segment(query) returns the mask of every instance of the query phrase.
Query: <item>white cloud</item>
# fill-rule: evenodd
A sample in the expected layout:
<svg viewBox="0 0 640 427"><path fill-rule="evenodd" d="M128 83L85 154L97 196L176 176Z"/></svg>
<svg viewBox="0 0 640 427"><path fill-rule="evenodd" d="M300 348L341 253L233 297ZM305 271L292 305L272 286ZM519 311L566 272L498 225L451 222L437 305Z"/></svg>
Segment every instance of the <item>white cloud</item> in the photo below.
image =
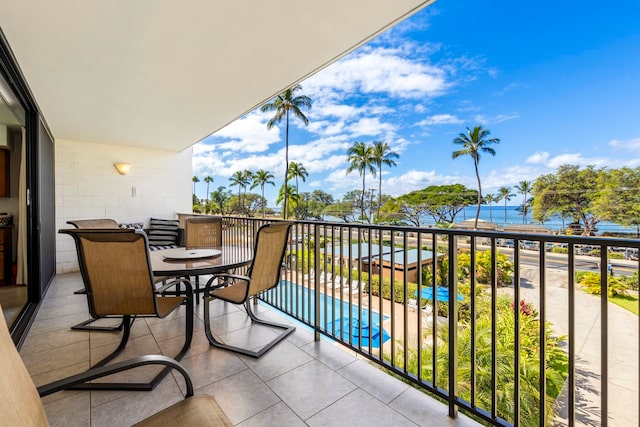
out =
<svg viewBox="0 0 640 427"><path fill-rule="evenodd" d="M629 140L623 141L618 140L614 139L608 143L611 147L616 149L636 151L640 151L640 137L636 138L633 138Z"/></svg>
<svg viewBox="0 0 640 427"><path fill-rule="evenodd" d="M501 114L490 117L485 115L480 114L475 116L474 119L477 122L483 125L494 124L499 123L510 120L519 119L519 113L512 113L510 114Z"/></svg>
<svg viewBox="0 0 640 427"><path fill-rule="evenodd" d="M422 126L436 125L451 124L460 124L464 122L457 117L453 115L449 114L437 114L428 117L420 121L415 125Z"/></svg>
<svg viewBox="0 0 640 427"><path fill-rule="evenodd" d="M406 98L418 98L441 95L448 87L445 71L438 67L407 59L406 49L393 49L380 47L372 48L364 47L357 52L330 66L321 72L311 77L304 82L304 87L313 99L322 97L341 98L347 94L357 93L362 94L385 93L393 97Z"/></svg>
<svg viewBox="0 0 640 427"><path fill-rule="evenodd" d="M279 129L276 125L268 132L266 128L266 122L269 120L266 114L255 111L248 114L244 117L231 123L205 139L201 144L214 145L217 150L231 150L239 152L257 153L267 151L270 145L280 141L280 134ZM196 148L194 152L201 150L201 148Z"/></svg>
<svg viewBox="0 0 640 427"><path fill-rule="evenodd" d="M441 175L434 171L420 171L413 169L401 175L383 180L382 192L396 197L407 193L433 185L441 185L458 183L462 182L462 178L458 176L451 176Z"/></svg>
<svg viewBox="0 0 640 427"><path fill-rule="evenodd" d="M363 118L352 124L347 128L353 137L364 136L375 136L392 133L397 129L397 126L387 123L381 123L379 118L376 117L372 118Z"/></svg>
<svg viewBox="0 0 640 427"><path fill-rule="evenodd" d="M537 164L545 164L548 160L550 156L551 155L547 152L536 152L536 153L528 157L525 161L526 163Z"/></svg>

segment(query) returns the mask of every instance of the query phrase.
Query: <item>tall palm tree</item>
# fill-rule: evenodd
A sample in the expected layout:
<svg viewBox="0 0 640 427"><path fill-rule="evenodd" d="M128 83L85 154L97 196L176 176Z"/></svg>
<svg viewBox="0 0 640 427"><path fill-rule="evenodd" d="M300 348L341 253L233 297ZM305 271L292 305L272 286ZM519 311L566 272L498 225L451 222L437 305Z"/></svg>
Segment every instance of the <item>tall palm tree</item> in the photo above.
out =
<svg viewBox="0 0 640 427"><path fill-rule="evenodd" d="M391 167L397 166L394 159L398 159L399 155L391 149L387 143L383 141L373 141L373 156L377 169L379 177L378 200L376 217L379 218L382 201L381 182L382 184L382 166L385 165Z"/></svg>
<svg viewBox="0 0 640 427"><path fill-rule="evenodd" d="M206 176L204 179L205 184L206 182L207 188L206 196L207 204L208 205L210 197L209 188L210 183L214 181L214 179L210 176Z"/></svg>
<svg viewBox="0 0 640 427"><path fill-rule="evenodd" d="M300 197L297 192L295 188L290 185L288 189L284 189L284 184L280 187L276 203L278 204L283 203L287 206L289 210L293 212L297 207L300 201ZM285 201L285 197L288 197L290 204L287 204L283 202Z"/></svg>
<svg viewBox="0 0 640 427"><path fill-rule="evenodd" d="M199 178L197 176L193 176L192 178L193 186L193 193L195 196L196 192L196 183L200 182Z"/></svg>
<svg viewBox="0 0 640 427"><path fill-rule="evenodd" d="M511 193L511 189L509 187L505 187L503 186L498 189L500 199L504 200L504 223L506 226L507 220L507 201L511 200L511 198L516 195Z"/></svg>
<svg viewBox="0 0 640 427"><path fill-rule="evenodd" d="M253 183L250 189L254 189L256 186L260 186L262 198L264 202L264 185L269 184L275 186L275 183L270 179L274 178L274 175L268 171L260 169L253 176ZM265 211L266 203L264 203L262 207L262 216L265 217Z"/></svg>
<svg viewBox="0 0 640 427"><path fill-rule="evenodd" d="M531 192L532 186L531 181L522 180L519 184L514 187L518 192L518 193L523 195L522 209L523 219L523 224L525 224L528 211L527 198L527 194Z"/></svg>
<svg viewBox="0 0 640 427"><path fill-rule="evenodd" d="M299 84L294 87L287 89L270 102L261 107L261 112L275 111L275 115L267 122L267 129L270 130L275 124L280 122L284 117L286 122L285 141L285 162L284 189L285 193L284 202L284 218L287 219L287 194L289 187L287 178L289 167L288 153L289 141L289 112L293 113L295 117L299 118L307 126L309 121L301 109L311 107L311 99L305 95L296 95L296 93L302 89Z"/></svg>
<svg viewBox="0 0 640 427"><path fill-rule="evenodd" d="M349 166L347 170L347 174L357 169L362 178L361 209L361 220L365 219L364 210L365 205L364 202L364 198L366 189L365 184L365 179L367 172L371 173L374 177L376 172L375 165L375 161L373 147L363 142L356 142L347 150Z"/></svg>
<svg viewBox="0 0 640 427"><path fill-rule="evenodd" d="M493 144L497 144L501 141L497 138L488 138L491 132L481 126L476 126L472 129L467 128L467 133L460 133L458 137L453 140L454 144L463 145L463 149L452 152L452 158L455 159L461 156L468 156L472 158L474 163L475 172L478 184L478 189L477 208L474 225L477 230L477 226L482 200L482 191L480 177L478 169L478 164L482 153L487 153L495 156L495 150L487 145Z"/></svg>

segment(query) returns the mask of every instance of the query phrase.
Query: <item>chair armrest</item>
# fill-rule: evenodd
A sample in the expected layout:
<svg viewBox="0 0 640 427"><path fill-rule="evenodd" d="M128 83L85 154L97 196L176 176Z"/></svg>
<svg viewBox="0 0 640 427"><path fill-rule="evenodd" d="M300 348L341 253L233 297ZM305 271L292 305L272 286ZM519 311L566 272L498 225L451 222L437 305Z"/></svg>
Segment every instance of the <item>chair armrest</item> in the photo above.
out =
<svg viewBox="0 0 640 427"><path fill-rule="evenodd" d="M82 373L75 375L38 387L37 390L41 397L79 385L95 379L138 367L148 365L164 365L172 368L178 371L185 379L186 389L185 397L189 397L193 396L193 384L186 369L179 363L170 357L159 355L146 355L100 367L90 369Z"/></svg>
<svg viewBox="0 0 640 427"><path fill-rule="evenodd" d="M192 286L191 282L187 279L183 279L185 278L179 279L176 278L171 281L167 283L156 289L155 289L154 293L160 294L164 293L169 288L175 286L179 284L184 284L187 288L187 294L191 294L192 292ZM188 290L190 289L191 291Z"/></svg>
<svg viewBox="0 0 640 427"><path fill-rule="evenodd" d="M235 279L242 280L248 282L251 280L249 277L242 275L227 273L219 273L213 275L208 281L205 287L205 295L212 288L218 288L226 286L228 279ZM222 284L212 285L216 279L222 279Z"/></svg>

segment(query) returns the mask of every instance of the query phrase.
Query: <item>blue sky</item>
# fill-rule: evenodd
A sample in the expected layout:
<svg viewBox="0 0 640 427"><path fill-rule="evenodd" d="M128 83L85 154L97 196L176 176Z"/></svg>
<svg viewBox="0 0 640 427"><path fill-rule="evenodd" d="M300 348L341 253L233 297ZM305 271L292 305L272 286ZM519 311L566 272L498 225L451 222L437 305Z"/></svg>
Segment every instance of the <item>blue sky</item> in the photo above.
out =
<svg viewBox="0 0 640 427"><path fill-rule="evenodd" d="M383 169L383 193L396 196L432 185L460 183L476 189L472 159L464 157L453 160L450 154L458 148L451 141L467 127L481 125L502 141L494 147L497 156L484 155L479 163L484 195L555 170L562 164L594 165L602 167L640 166L640 3L636 0L613 1L607 4L569 0L547 4L499 0L487 2L440 0L334 64L302 82L302 92L313 100L312 109L304 111L311 123L306 127L298 120L291 120L289 160L302 163L310 174L300 191L323 189L338 198L350 190L361 188L361 178L357 172L347 175L346 150L356 141L385 141L400 155L396 167ZM230 188L228 179L236 170L270 170L275 176L276 187L267 186L265 194L272 208L284 173L284 124L267 132L266 123L274 113L252 112L194 145L193 172L201 180L208 175L214 178L210 191L221 185ZM200 181L195 194L204 199L207 185ZM367 187L377 188L377 180L367 176Z"/></svg>

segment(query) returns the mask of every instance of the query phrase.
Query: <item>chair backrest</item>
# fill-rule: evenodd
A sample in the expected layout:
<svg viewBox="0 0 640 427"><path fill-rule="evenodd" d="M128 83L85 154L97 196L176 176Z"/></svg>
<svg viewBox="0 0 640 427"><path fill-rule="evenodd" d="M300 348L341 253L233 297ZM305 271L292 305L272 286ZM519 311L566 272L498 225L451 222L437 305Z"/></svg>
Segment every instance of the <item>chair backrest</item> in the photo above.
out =
<svg viewBox="0 0 640 427"><path fill-rule="evenodd" d="M10 426L49 426L42 403L35 386L9 334L4 317L0 315L0 397L0 413L1 419L0 424Z"/></svg>
<svg viewBox="0 0 640 427"><path fill-rule="evenodd" d="M251 279L248 296L253 296L278 284L280 277L280 271L285 253L289 230L292 224L288 222L265 224L260 227L257 233L254 249L254 257L248 274Z"/></svg>
<svg viewBox="0 0 640 427"><path fill-rule="evenodd" d="M119 228L119 224L115 220L106 218L104 219L93 219L73 220L67 221L67 223L74 226L79 229L115 229Z"/></svg>
<svg viewBox="0 0 640 427"><path fill-rule="evenodd" d="M71 235L75 240L80 268L87 291L90 312L93 317L101 317L113 315L150 315L157 314L156 299L154 293L154 283L146 234L140 230L126 229L64 229L59 232Z"/></svg>
<svg viewBox="0 0 640 427"><path fill-rule="evenodd" d="M217 217L200 216L196 217L188 217L185 221L185 246L189 249L197 249L218 247L222 245L222 218Z"/></svg>

